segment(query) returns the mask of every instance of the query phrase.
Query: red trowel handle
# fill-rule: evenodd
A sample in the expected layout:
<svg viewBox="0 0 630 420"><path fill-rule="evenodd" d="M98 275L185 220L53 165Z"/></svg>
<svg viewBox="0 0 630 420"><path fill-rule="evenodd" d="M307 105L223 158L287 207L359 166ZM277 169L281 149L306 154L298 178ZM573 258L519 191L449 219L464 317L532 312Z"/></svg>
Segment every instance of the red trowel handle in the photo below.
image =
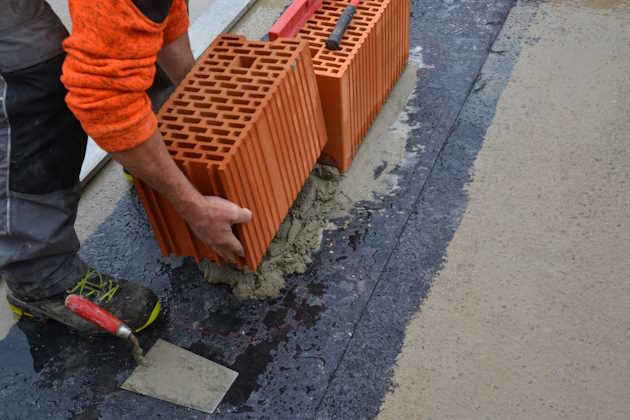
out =
<svg viewBox="0 0 630 420"><path fill-rule="evenodd" d="M130 328L118 318L105 309L82 296L78 295L68 295L65 300L65 306L75 314L92 323L100 327L111 334L118 337L130 340L133 347L133 355L138 364L144 364L143 352L137 339Z"/></svg>
<svg viewBox="0 0 630 420"><path fill-rule="evenodd" d="M118 318L105 309L82 296L78 295L70 295L66 297L65 306L73 312L84 319L100 327L116 337L127 338L132 334L132 330Z"/></svg>

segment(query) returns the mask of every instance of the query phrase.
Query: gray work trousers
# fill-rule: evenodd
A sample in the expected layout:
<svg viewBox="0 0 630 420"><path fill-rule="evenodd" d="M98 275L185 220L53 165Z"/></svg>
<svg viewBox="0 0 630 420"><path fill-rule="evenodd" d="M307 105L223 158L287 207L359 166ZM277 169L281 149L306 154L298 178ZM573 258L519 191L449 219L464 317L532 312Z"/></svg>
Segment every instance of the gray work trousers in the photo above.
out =
<svg viewBox="0 0 630 420"><path fill-rule="evenodd" d="M87 137L77 120L67 107L64 100L66 92L59 78L64 57L60 42L67 36L67 30L44 0L0 0L0 273L13 293L25 299L42 299L65 291L84 275L86 267L78 255L79 243L74 227L79 197L79 174L85 152Z"/></svg>
<svg viewBox="0 0 630 420"><path fill-rule="evenodd" d="M86 273L87 267L78 255L79 243L74 227L80 193L79 176L86 148L87 137L79 123L66 105L64 99L66 91L60 80L64 55L61 44L68 32L45 0L0 0L0 273L13 293L24 299L31 300L43 299L63 292L74 285ZM174 88L164 73L158 68L157 77L148 92L155 111ZM153 3L137 3L151 8Z"/></svg>

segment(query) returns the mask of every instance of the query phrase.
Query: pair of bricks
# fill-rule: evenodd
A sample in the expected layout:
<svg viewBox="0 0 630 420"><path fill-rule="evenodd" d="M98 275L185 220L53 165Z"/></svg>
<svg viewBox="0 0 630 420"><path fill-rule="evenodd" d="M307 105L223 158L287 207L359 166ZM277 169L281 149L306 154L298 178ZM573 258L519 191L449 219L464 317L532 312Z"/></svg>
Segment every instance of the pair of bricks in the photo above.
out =
<svg viewBox="0 0 630 420"><path fill-rule="evenodd" d="M271 42L249 41L241 37L222 35L206 50L191 72L171 96L158 113L159 127L169 152L178 166L202 194L220 196L252 210L254 217L249 224L236 226L237 234L245 249L247 267L255 270L319 157L343 171L347 170L363 138L402 71L408 58L409 44L409 0L362 1L342 41L340 51L325 50L325 41L347 4L346 0L324 0L322 5L310 18L294 39L281 38ZM146 210L163 255L187 256L223 262L208 246L196 237L167 200L136 178L137 191Z"/></svg>

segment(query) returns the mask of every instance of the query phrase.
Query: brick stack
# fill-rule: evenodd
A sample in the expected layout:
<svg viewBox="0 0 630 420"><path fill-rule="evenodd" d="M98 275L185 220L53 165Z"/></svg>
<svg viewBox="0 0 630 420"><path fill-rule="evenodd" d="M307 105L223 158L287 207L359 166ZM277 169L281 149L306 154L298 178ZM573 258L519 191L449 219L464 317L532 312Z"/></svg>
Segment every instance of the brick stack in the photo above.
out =
<svg viewBox="0 0 630 420"><path fill-rule="evenodd" d="M295 39L282 39L272 42L258 42L235 36L220 35L202 55L191 72L162 107L158 115L158 125L170 154L178 166L202 194L220 196L252 210L254 219L249 224L236 226L237 234L245 249L247 267L255 270L318 158L326 142L326 130L309 48L306 42ZM219 257L195 236L167 200L136 178L137 190L146 210L163 255L188 256L221 262Z"/></svg>
<svg viewBox="0 0 630 420"><path fill-rule="evenodd" d="M410 0L361 1L341 43L340 51L330 51L326 49L325 42L349 0L324 0L322 5L310 18L296 37L309 41L326 122L328 141L323 153L323 161L336 165L342 172L347 170L365 135L406 65L409 53Z"/></svg>

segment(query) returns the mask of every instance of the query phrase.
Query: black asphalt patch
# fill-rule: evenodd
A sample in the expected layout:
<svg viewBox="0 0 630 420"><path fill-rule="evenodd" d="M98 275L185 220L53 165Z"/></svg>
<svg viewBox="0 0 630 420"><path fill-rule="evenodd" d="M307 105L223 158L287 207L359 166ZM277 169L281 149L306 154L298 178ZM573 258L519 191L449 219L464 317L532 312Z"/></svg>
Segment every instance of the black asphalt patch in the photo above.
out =
<svg viewBox="0 0 630 420"><path fill-rule="evenodd" d="M161 257L140 203L134 194L125 195L109 218L83 246L82 255L92 266L119 276L135 279L153 288L163 300L165 311L156 324L140 337L145 349L159 337L238 371L240 376L220 407L222 418L373 418L392 383L394 360L399 353L408 321L416 313L445 257L446 247L456 229L467 202L464 186L469 182L471 168L519 50L520 40L514 39L507 52L492 55L501 59L494 75L479 73L514 1L510 0L442 1L412 0L412 50L422 45L425 62L436 67L421 70L412 105L419 110L408 117L416 127L407 143L410 151L422 148L413 167L397 169L400 189L394 194L356 205L349 220L337 220L338 230L325 232L322 244L306 274L289 278L281 298L268 301L237 301L226 287L207 285L192 259L175 262ZM87 339L70 334L52 322L45 328L23 319L0 344L0 418L207 418L203 414L118 389L135 365L126 343L108 337Z"/></svg>

